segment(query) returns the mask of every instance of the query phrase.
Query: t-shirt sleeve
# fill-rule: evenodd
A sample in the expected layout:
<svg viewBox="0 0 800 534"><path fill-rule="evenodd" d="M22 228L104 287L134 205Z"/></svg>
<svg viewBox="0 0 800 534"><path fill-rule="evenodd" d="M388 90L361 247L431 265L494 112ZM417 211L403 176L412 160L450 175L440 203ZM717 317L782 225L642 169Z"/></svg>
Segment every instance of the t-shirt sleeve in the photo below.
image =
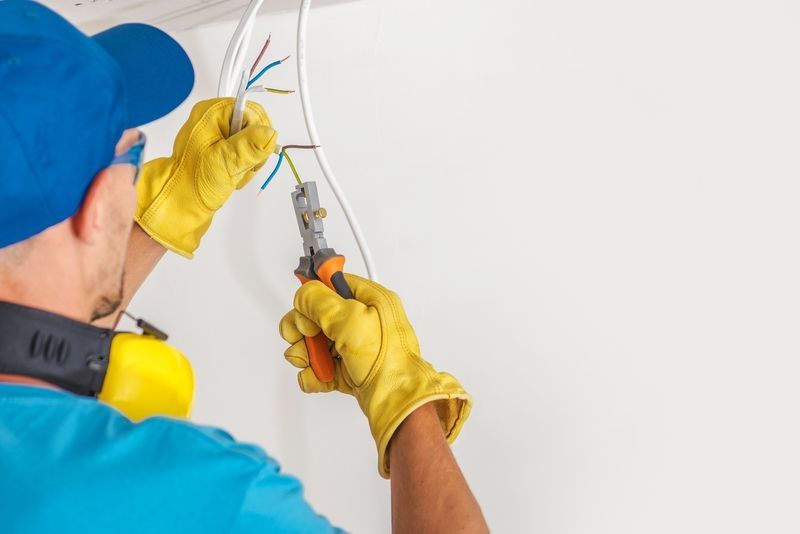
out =
<svg viewBox="0 0 800 534"><path fill-rule="evenodd" d="M333 527L327 519L314 511L304 497L301 483L294 477L281 473L276 463L267 463L252 481L243 498L242 504L232 530L231 534L298 533L345 533L343 530Z"/></svg>

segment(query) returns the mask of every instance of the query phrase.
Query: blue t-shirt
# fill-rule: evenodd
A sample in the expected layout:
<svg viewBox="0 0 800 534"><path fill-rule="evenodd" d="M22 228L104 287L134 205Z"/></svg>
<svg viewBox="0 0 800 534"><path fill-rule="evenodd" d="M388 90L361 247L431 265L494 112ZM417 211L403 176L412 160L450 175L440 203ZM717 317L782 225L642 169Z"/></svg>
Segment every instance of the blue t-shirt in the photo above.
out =
<svg viewBox="0 0 800 534"><path fill-rule="evenodd" d="M4 533L48 534L139 533L318 533L339 532L326 519L316 514L305 500L299 480L281 473L278 464L258 447L240 443L223 431L166 418L153 418L135 424L114 409L98 401L59 391L20 385L0 384L0 530Z"/></svg>

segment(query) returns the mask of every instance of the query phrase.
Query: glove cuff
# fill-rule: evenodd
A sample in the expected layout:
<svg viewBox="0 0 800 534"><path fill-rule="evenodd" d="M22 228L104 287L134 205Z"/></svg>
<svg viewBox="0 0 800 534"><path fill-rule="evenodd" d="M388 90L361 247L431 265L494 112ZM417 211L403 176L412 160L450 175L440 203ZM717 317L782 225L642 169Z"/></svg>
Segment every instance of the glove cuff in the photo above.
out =
<svg viewBox="0 0 800 534"><path fill-rule="evenodd" d="M139 227L152 239L167 249L188 259L192 259L194 255L192 252L185 251L177 247L171 243L165 238L161 237L156 231L143 222L138 214L134 216L134 220Z"/></svg>
<svg viewBox="0 0 800 534"><path fill-rule="evenodd" d="M472 403L472 398L458 383L455 379L447 375L456 385L453 391L447 392L440 391L417 396L407 403L387 420L382 418L383 425L379 428L372 428L372 432L376 442L378 454L378 472L385 479L390 479L390 464L389 447L392 437L399 426L411 413L424 404L433 402L441 424L442 430L448 443L453 443L459 434L463 425L470 414ZM395 404L390 402L390 406Z"/></svg>

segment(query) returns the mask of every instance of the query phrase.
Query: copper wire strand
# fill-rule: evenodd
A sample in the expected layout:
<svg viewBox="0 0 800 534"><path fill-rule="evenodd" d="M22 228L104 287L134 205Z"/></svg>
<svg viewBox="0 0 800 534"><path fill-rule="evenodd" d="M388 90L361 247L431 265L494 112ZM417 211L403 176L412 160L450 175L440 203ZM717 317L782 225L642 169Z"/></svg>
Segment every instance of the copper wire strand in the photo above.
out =
<svg viewBox="0 0 800 534"><path fill-rule="evenodd" d="M257 58L253 64L250 71L250 78L252 78L260 62L267 50L270 44L271 40L271 33L270 33L262 49Z"/></svg>

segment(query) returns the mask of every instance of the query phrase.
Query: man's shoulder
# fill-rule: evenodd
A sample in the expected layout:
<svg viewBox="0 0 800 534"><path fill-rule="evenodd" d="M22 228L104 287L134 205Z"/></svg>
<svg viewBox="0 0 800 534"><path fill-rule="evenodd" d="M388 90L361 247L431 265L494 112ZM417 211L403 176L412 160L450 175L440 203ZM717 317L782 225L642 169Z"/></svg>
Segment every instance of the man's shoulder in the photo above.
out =
<svg viewBox="0 0 800 534"><path fill-rule="evenodd" d="M97 531L140 532L165 531L188 532L230 532L232 525L257 525L256 529L241 528L237 532L264 530L262 526L292 520L304 524L327 524L309 509L303 500L300 482L281 473L277 464L259 447L238 442L224 430L169 418L152 418L136 424L113 408L94 400L65 393L28 387L0 385L0 473L0 500L16 510L10 520L25 526L27 532L51 532L56 519L61 532L87 531L82 518L92 516ZM43 515L25 503L50 502L50 514Z"/></svg>
<svg viewBox="0 0 800 534"><path fill-rule="evenodd" d="M140 467L150 460L159 463L169 462L172 466L200 462L209 467L221 462L226 464L226 471L237 470L240 475L249 472L254 476L264 469L277 468L277 463L260 447L238 441L222 428L199 425L184 420L162 417L154 417L135 423L114 408L96 400L67 393L23 386L0 385L0 426L13 431L17 439L34 442L41 436L58 437L60 443L73 450L114 450L114 457L135 456ZM35 420L30 417L31 412L36 414Z"/></svg>

